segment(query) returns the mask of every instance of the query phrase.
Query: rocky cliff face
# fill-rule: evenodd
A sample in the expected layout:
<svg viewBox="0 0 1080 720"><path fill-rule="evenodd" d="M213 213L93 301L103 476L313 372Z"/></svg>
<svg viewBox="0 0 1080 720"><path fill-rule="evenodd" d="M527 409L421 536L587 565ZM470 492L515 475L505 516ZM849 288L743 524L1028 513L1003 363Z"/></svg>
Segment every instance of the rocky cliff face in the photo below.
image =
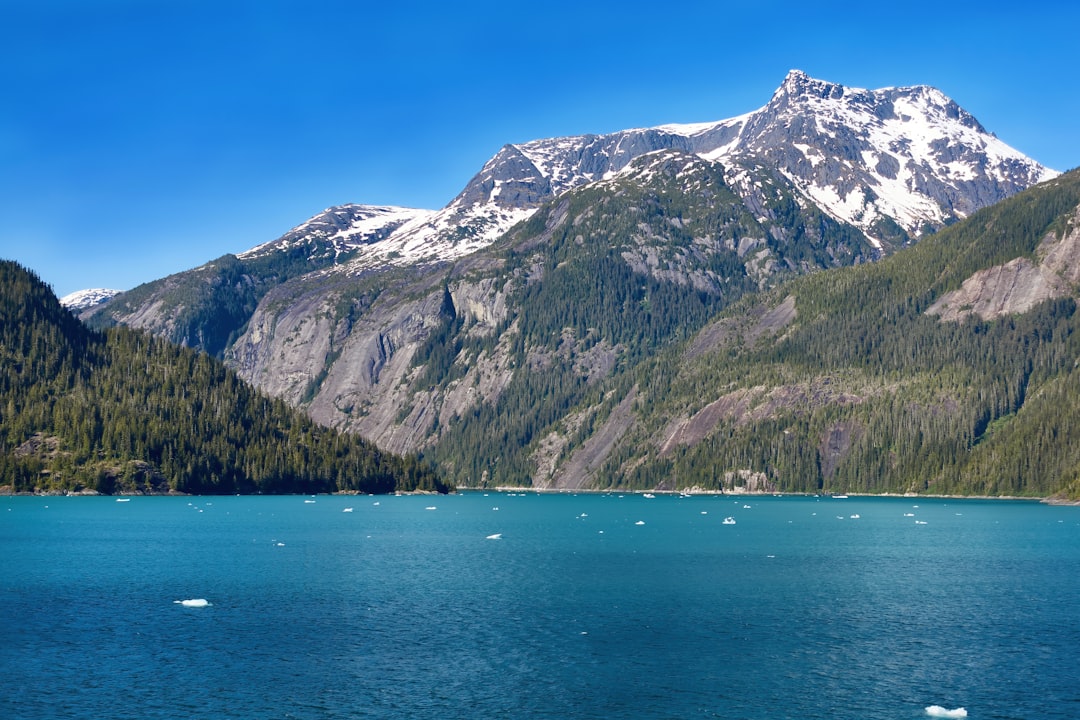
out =
<svg viewBox="0 0 1080 720"><path fill-rule="evenodd" d="M1038 304L1051 299L1080 296L1080 207L1071 215L1064 231L1048 233L1039 245L1034 258L1018 257L1004 264L981 270L965 280L961 288L941 296L926 312L938 316L944 321L961 321L974 314L986 321L1008 315L1028 312Z"/></svg>
<svg viewBox="0 0 1080 720"><path fill-rule="evenodd" d="M305 407L312 417L323 424L359 433L392 451L410 451L425 446L437 436L437 427L476 403L491 400L506 381L506 352L498 351L477 359L462 381L449 388L416 388L409 382L419 376L424 366L414 363L414 355L440 322L444 296L448 290L455 316L461 319L462 332L481 336L489 334L506 318L505 290L492 277L470 280L467 276L475 267L467 264L454 270L416 272L402 271L389 282L380 276L377 283L359 285L330 274L314 284L308 278L276 289L265 298L240 337L227 354L227 359L245 379L294 405Z"/></svg>

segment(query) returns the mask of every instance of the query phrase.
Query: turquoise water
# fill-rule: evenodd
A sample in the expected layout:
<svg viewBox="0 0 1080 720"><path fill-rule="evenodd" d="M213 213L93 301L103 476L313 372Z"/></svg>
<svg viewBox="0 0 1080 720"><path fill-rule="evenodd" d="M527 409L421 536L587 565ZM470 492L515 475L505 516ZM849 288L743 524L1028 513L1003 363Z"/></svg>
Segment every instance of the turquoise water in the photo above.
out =
<svg viewBox="0 0 1080 720"><path fill-rule="evenodd" d="M969 718L1080 718L1080 509L1025 502L880 498L563 496L470 493L447 497L349 497L105 498L0 498L0 718L829 718L921 718L929 705L967 708ZM184 607L187 599L207 599L207 607Z"/></svg>

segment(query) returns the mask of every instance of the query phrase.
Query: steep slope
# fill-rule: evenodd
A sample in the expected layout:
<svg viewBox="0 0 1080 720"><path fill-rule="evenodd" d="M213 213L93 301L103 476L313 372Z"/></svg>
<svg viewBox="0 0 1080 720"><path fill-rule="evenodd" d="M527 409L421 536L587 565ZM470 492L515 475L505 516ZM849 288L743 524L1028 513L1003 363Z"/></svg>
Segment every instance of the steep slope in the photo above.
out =
<svg viewBox="0 0 1080 720"><path fill-rule="evenodd" d="M439 479L416 460L385 455L359 437L340 435L317 425L300 413L251 389L213 358L128 329L114 329L103 335L89 330L61 306L49 289L35 276L11 262L1 262L0 275L0 490L8 492L155 492L232 493L426 490L447 490Z"/></svg>
<svg viewBox="0 0 1080 720"><path fill-rule="evenodd" d="M1080 172L1073 172L1019 194L877 264L822 273L793 280L765 299L751 298L704 328L690 344L636 370L635 377L649 390L638 394L633 425L594 476L598 482L643 487L736 487L752 481L758 489L815 492L922 492L1029 496L1080 495L1080 380L1075 359L1080 356L1080 285L1050 268L1071 270L1073 263L1059 260L1075 251L1080 200ZM973 284L985 288L975 296L992 295L1001 269L1019 265L1041 268L1044 272L1015 276L1014 294L1026 301L982 314L978 300L954 316L942 315L942 308L964 301ZM1054 274L1054 292L1039 295L1048 274Z"/></svg>

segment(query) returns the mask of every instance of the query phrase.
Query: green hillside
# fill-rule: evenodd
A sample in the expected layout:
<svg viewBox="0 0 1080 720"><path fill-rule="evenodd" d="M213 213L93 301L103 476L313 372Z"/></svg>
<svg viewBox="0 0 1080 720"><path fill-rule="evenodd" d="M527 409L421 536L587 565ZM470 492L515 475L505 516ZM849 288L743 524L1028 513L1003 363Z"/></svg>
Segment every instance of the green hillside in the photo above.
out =
<svg viewBox="0 0 1080 720"><path fill-rule="evenodd" d="M926 312L934 301L976 273L1023 257L1037 263L1043 239L1075 238L1080 192L1080 173L1074 172L1005 201L876 264L823 272L793 280L762 301L752 297L703 331L697 342L639 370L636 377L651 406L600 474L620 484L718 487L732 470L764 474L770 489L809 492L910 492L1033 496L1080 495L1080 327L1075 286L1069 296L1046 300L1028 311L985 320L973 315L960 322L947 322ZM795 320L753 338L754 318L788 298L794 299ZM657 439L675 436L687 439L662 446Z"/></svg>
<svg viewBox="0 0 1080 720"><path fill-rule="evenodd" d="M298 412L255 392L211 357L122 327L101 333L88 330L60 305L51 290L31 273L11 262L0 262L0 487L13 492L96 491L100 492L265 493L447 491L447 485L415 457L403 458L382 453L364 440L322 428Z"/></svg>

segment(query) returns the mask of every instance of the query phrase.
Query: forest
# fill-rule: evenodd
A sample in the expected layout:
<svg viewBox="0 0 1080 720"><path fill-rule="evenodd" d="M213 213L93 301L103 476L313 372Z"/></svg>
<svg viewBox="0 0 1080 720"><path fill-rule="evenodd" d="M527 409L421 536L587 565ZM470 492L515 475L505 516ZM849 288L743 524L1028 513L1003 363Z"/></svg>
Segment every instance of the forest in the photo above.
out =
<svg viewBox="0 0 1080 720"><path fill-rule="evenodd" d="M212 356L127 328L91 331L60 305L50 288L31 272L11 262L0 262L0 487L12 492L184 493L188 494L444 492L451 489L421 457L388 455L361 438L318 426L303 414L252 389Z"/></svg>

